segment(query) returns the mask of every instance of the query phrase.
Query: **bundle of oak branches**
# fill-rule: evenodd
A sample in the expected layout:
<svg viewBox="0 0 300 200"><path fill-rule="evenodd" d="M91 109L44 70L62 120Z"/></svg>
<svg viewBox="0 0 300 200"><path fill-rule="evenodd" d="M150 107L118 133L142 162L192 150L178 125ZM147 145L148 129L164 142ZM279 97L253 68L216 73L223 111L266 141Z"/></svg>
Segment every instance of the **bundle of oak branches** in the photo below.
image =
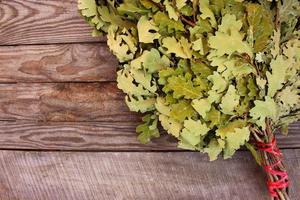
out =
<svg viewBox="0 0 300 200"><path fill-rule="evenodd" d="M289 199L288 193L289 179L282 160L282 155L277 146L274 131L279 128L283 134L287 134L288 124L300 118L299 78L300 68L300 34L299 27L300 5L298 0L273 1L269 0L129 0L79 0L78 4L81 14L94 29L93 36L106 35L109 48L119 61L117 76L118 87L126 94L125 100L130 110L144 114L143 123L136 128L139 140L143 143L149 142L151 138L159 137L160 126L168 133L178 139L178 147L208 154L210 160L216 160L220 154L226 159L232 157L241 146L245 145L265 171L268 177L267 185L272 199Z"/></svg>

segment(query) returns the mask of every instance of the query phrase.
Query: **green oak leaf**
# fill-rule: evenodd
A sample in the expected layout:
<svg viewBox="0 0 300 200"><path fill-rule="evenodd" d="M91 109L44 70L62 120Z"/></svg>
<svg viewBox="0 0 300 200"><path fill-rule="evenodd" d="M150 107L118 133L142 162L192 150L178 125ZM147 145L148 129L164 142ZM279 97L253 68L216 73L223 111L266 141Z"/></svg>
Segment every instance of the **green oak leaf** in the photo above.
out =
<svg viewBox="0 0 300 200"><path fill-rule="evenodd" d="M153 115L147 114L142 119L142 120L144 123L136 127L136 131L139 135L138 134L138 139L141 143L145 144L149 142L153 138L158 138L160 135L157 125L158 120L156 116L157 115Z"/></svg>
<svg viewBox="0 0 300 200"><path fill-rule="evenodd" d="M137 28L138 32L139 42L146 43L153 43L154 40L160 38L161 35L158 33L159 29L155 24L153 20L148 19L146 16L142 16L139 20L137 24Z"/></svg>
<svg viewBox="0 0 300 200"><path fill-rule="evenodd" d="M144 113L155 109L155 105L156 99L154 98L148 98L144 99L144 98L140 96L138 97L130 96L126 96L125 99L125 101L127 105L130 110L131 111Z"/></svg>
<svg viewBox="0 0 300 200"><path fill-rule="evenodd" d="M203 19L209 19L210 23L212 27L216 27L217 25L217 23L213 12L210 7L209 2L209 0L199 0L199 4L202 6L199 6L199 9L201 13L200 17Z"/></svg>
<svg viewBox="0 0 300 200"><path fill-rule="evenodd" d="M267 97L266 95L265 100L255 100L254 102L255 106L250 110L250 115L258 126L262 128L264 131L265 127L265 120L268 118L273 119L271 120L276 121L278 116L278 107L274 100L268 96Z"/></svg>
<svg viewBox="0 0 300 200"><path fill-rule="evenodd" d="M85 17L87 17L89 22L95 25L97 29L100 29L104 24L105 23L101 20L100 16L97 11L97 5L95 1L93 0L78 0L78 8L81 12L81 14Z"/></svg>
<svg viewBox="0 0 300 200"><path fill-rule="evenodd" d="M233 15L227 14L222 19L222 23L218 26L218 30L214 36L209 37L209 38L208 42L211 48L216 49L216 56L231 55L236 52L241 53L245 53L249 55L251 58L253 55L253 51L249 45L244 39L243 35L239 32L242 26L242 21L235 19L237 18Z"/></svg>
<svg viewBox="0 0 300 200"><path fill-rule="evenodd" d="M186 6L188 0L175 0L176 4L176 7L180 10L181 9L185 6Z"/></svg>
<svg viewBox="0 0 300 200"><path fill-rule="evenodd" d="M207 79L208 76L213 74L213 70L205 63L200 60L196 60L191 62L191 69L196 76L197 74L197 77L199 77Z"/></svg>
<svg viewBox="0 0 300 200"><path fill-rule="evenodd" d="M174 53L177 57L184 58L191 58L192 56L192 51L191 49L192 45L186 38L182 37L181 38L178 42L175 37L167 37L162 40L162 46L166 48L167 50L166 52L169 54Z"/></svg>
<svg viewBox="0 0 300 200"><path fill-rule="evenodd" d="M119 70L117 73L118 77L117 78L117 83L118 88L122 90L127 94L137 96L142 96L142 95L146 96L150 95L150 92L143 87L142 85L138 84L138 85L133 82L134 80L133 76L130 73L127 69L122 69L124 70Z"/></svg>
<svg viewBox="0 0 300 200"><path fill-rule="evenodd" d="M215 72L214 71L213 75L211 75L207 77L209 81L210 80L213 83L212 90L214 90L219 93L224 91L227 87L227 82L219 73Z"/></svg>
<svg viewBox="0 0 300 200"><path fill-rule="evenodd" d="M211 109L211 104L208 99L195 99L192 101L192 105L194 109L198 112L201 117L205 119L207 115L207 114Z"/></svg>
<svg viewBox="0 0 300 200"><path fill-rule="evenodd" d="M267 71L266 74L268 82L268 96L273 97L277 91L283 87L283 83L287 82L286 81L287 65L288 64L282 55L280 55L271 61L270 65L272 72Z"/></svg>
<svg viewBox="0 0 300 200"><path fill-rule="evenodd" d="M178 99L179 98L183 97L187 99L193 99L198 98L202 96L201 89L199 86L194 86L190 76L191 75L187 74L184 76L172 76L167 79L167 83L168 82L165 87L166 88L170 91L173 91L173 97Z"/></svg>
<svg viewBox="0 0 300 200"><path fill-rule="evenodd" d="M156 49L152 48L150 51L146 50L142 53L142 55L134 60L131 61L131 66L135 69L143 69L147 72L151 74L155 73L170 66L170 61L168 57L164 55L161 55L159 51Z"/></svg>
<svg viewBox="0 0 300 200"><path fill-rule="evenodd" d="M153 19L155 23L159 27L159 31L161 34L168 33L168 34L176 32L183 32L185 31L183 23L180 21L176 21L172 19L169 18L165 13L161 12L157 12L153 17Z"/></svg>
<svg viewBox="0 0 300 200"><path fill-rule="evenodd" d="M216 131L216 135L219 136L220 136L221 139L225 140L227 136L228 133L235 132L236 129L241 129L247 125L247 122L244 120L239 119L232 121L225 124L219 127Z"/></svg>
<svg viewBox="0 0 300 200"><path fill-rule="evenodd" d="M204 124L199 120L195 121L191 119L188 119L184 121L184 127L181 132L180 135L181 140L183 140L193 146L195 146L199 144L202 140L203 137L207 134L210 129Z"/></svg>
<svg viewBox="0 0 300 200"><path fill-rule="evenodd" d="M155 93L157 89L157 86L155 82L151 80L153 79L152 78L151 74L146 73L142 70L136 70L132 69L131 68L130 73L136 82L152 93Z"/></svg>
<svg viewBox="0 0 300 200"><path fill-rule="evenodd" d="M206 148L205 147L203 151L208 154L210 161L213 161L217 159L219 154L221 153L225 146L225 144L224 140L220 139L213 138L213 140L212 138Z"/></svg>
<svg viewBox="0 0 300 200"><path fill-rule="evenodd" d="M129 33L128 30L124 29L123 31L119 31L117 26L110 26L108 30L107 41L107 43L110 49L119 60L120 62L124 62L133 59L134 55L137 50L136 45L137 42L134 36Z"/></svg>
<svg viewBox="0 0 300 200"><path fill-rule="evenodd" d="M175 118L170 117L171 111L171 107L170 107L165 103L165 99L161 98L163 97L158 97L156 100L155 106L157 110L159 113L159 121L160 121L163 128L170 134L176 137L177 138L179 137L181 129L182 129L182 123L181 123L177 120L173 119Z"/></svg>
<svg viewBox="0 0 300 200"><path fill-rule="evenodd" d="M225 139L224 158L224 159L231 158L237 149L238 149L248 141L250 136L250 131L248 127L244 127L242 128L235 128L234 131L230 132L227 133Z"/></svg>
<svg viewBox="0 0 300 200"><path fill-rule="evenodd" d="M182 124L176 120L171 118L172 117L169 117L165 115L161 114L160 116L159 114L159 121L160 121L163 128L170 134L177 138L179 137L181 129L182 129Z"/></svg>
<svg viewBox="0 0 300 200"><path fill-rule="evenodd" d="M120 14L123 15L128 14L126 15L131 15L135 16L137 12L138 13L142 15L145 15L150 12L148 9L144 8L140 5L139 6L138 1L126 0L124 0L124 3L120 4L120 5L117 9Z"/></svg>
<svg viewBox="0 0 300 200"><path fill-rule="evenodd" d="M254 51L255 53L263 51L266 47L269 41L269 39L273 32L274 28L273 17L272 13L269 9L265 9L264 6L263 6L259 4L251 3L246 6L247 15L247 19L250 26L250 30L253 32L254 46Z"/></svg>
<svg viewBox="0 0 300 200"><path fill-rule="evenodd" d="M165 7L170 19L174 19L176 22L179 18L178 13L177 13L175 8L171 5L172 3L168 0L164 0L164 3L162 3L166 6Z"/></svg>
<svg viewBox="0 0 300 200"><path fill-rule="evenodd" d="M170 117L171 117L176 120L180 122L182 122L186 119L195 116L196 112L195 111L191 105L190 102L186 101L181 101L179 102L171 105Z"/></svg>
<svg viewBox="0 0 300 200"><path fill-rule="evenodd" d="M237 93L237 91L233 85L229 85L228 89L226 93L222 98L220 106L221 110L224 114L234 114L234 112L236 108L239 104L240 97Z"/></svg>

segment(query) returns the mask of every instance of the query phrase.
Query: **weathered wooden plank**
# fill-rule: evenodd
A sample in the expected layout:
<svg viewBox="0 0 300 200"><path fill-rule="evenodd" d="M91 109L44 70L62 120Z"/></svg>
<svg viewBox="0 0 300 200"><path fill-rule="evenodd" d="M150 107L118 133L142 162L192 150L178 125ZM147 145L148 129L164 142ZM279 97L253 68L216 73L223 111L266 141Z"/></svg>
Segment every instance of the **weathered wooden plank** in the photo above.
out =
<svg viewBox="0 0 300 200"><path fill-rule="evenodd" d="M17 119L39 121L132 121L138 118L137 116L130 112L124 102L124 97L121 91L117 89L116 84L114 83L104 82L106 83L46 83L42 84L38 83L32 84L0 84L0 120L15 120Z"/></svg>
<svg viewBox="0 0 300 200"><path fill-rule="evenodd" d="M153 150L157 151L178 150L176 147L175 139L169 136L165 135L158 139L155 139L150 143L146 145L141 144L136 138L135 128L138 122L78 122L74 123L68 122L37 123L33 122L0 122L0 149L50 150L57 150L94 151L136 151Z"/></svg>
<svg viewBox="0 0 300 200"><path fill-rule="evenodd" d="M0 140L1 148L16 149L53 149L76 150L143 150L147 149L166 150L174 149L175 145L169 143L170 138L165 138L147 146L142 146L136 141L135 137L134 128L139 120L138 114L129 111L125 104L122 92L117 89L115 83L109 83L90 83L86 84L78 83L73 83L17 84L4 84L0 85L0 120L24 120L26 121L6 122L0 122L1 132L1 139ZM300 123L295 123L290 128L291 134L287 137L281 136L279 143L282 148L296 148L300 147ZM48 123L52 121L59 122L76 122L85 121L90 123ZM99 123L104 121L113 123Z"/></svg>
<svg viewBox="0 0 300 200"><path fill-rule="evenodd" d="M198 153L184 152L162 153L130 152L114 153L110 152L94 153L75 152L71 153L61 152L38 152L0 151L0 183L1 187L0 199L11 200L20 199L43 200L58 199L62 200L125 199L168 199L173 200L178 199L204 199L208 200L219 199L229 200L250 199L268 200L268 196L263 173L255 163L248 152L238 152L234 158L226 161L220 160L213 162L207 162L207 157ZM285 150L284 153L291 179L291 199L300 199L300 150Z"/></svg>
<svg viewBox="0 0 300 200"><path fill-rule="evenodd" d="M34 0L36 1L28 0L2 0L0 3L0 45L31 44L42 44L65 43L80 42L103 41L104 38L95 38L91 37L91 29L77 11L77 0Z"/></svg>
<svg viewBox="0 0 300 200"><path fill-rule="evenodd" d="M122 92L117 89L115 83L109 83L49 83L41 84L37 83L33 84L4 84L0 85L0 120L24 120L28 121L4 122L0 123L1 131L1 135L0 143L2 148L31 149L53 149L86 150L94 149L103 150L110 150L110 148L116 150L141 149L153 149L164 150L173 149L175 145L170 143L165 140L146 146L141 147L135 139L134 128L139 120L138 114L129 111L125 104ZM290 135L287 137L281 136L280 145L285 148L296 148L300 147L300 123L295 123L290 128ZM90 123L48 123L52 121L59 122L74 122L87 121ZM127 139L117 141L123 137L127 137ZM117 122L115 123L99 123L104 122ZM34 121L40 121L38 124Z"/></svg>
<svg viewBox="0 0 300 200"><path fill-rule="evenodd" d="M176 140L172 137L167 135L163 132L161 138L157 139L153 139L153 141L146 145L141 144L136 138L135 127L139 122L65 122L26 122L22 121L12 122L6 122L2 121L0 124L0 148L5 149L43 150L47 150L94 151L174 151L174 150L178 151ZM279 147L283 149L286 148L300 148L300 123L295 123L290 126L290 132L288 138L279 134L277 135Z"/></svg>
<svg viewBox="0 0 300 200"><path fill-rule="evenodd" d="M111 81L115 80L116 73L115 72L118 64L116 59L109 51L106 44L79 44L57 45L39 45L17 46L0 46L0 82L72 82L95 81Z"/></svg>

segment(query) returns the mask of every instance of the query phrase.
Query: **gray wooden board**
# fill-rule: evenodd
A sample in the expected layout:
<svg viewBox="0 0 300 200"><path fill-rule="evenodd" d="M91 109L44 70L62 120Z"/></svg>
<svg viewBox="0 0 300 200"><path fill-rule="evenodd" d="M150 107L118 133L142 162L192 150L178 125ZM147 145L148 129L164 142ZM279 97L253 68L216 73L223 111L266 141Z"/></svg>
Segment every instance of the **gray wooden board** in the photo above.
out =
<svg viewBox="0 0 300 200"><path fill-rule="evenodd" d="M186 152L158 153L160 152L104 152L100 153L86 152L34 152L12 151L0 151L0 199L7 200L51 200L55 199L66 200L134 199L151 199L155 200L160 199L180 200L184 199L227 200L260 200L269 199L263 174L248 152L238 152L234 158L229 160L220 160L213 162L208 162L206 156L198 153ZM291 199L300 199L300 150L283 150L291 179Z"/></svg>

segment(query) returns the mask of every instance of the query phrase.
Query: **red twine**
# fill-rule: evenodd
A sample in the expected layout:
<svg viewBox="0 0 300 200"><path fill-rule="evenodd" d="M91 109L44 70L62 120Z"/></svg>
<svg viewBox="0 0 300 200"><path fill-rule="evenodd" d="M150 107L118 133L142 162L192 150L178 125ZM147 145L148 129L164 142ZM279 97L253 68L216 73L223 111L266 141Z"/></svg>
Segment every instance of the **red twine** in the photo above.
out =
<svg viewBox="0 0 300 200"><path fill-rule="evenodd" d="M279 177L279 180L273 181L269 179L267 183L270 195L275 198L279 198L278 194L276 190L279 189L283 189L288 187L289 185L288 176L287 172L283 171L280 170L279 165L281 164L282 160L282 155L278 147L277 146L275 136L272 141L268 143L260 142L256 142L257 149L268 153L273 154L277 161L269 165L265 163L264 168L266 172L272 175Z"/></svg>

